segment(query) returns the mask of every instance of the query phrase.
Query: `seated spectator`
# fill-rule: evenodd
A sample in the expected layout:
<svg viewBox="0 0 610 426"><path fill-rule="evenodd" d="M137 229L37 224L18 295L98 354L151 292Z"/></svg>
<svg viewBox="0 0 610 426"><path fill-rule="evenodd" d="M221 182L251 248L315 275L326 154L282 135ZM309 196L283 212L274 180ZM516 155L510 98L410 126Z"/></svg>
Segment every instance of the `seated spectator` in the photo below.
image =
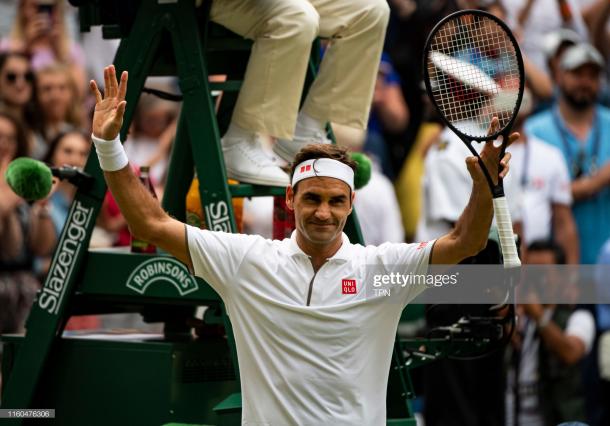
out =
<svg viewBox="0 0 610 426"><path fill-rule="evenodd" d="M80 94L84 96L87 86L85 68L85 58L84 53L78 43L71 39L66 27L65 10L66 2L57 0L48 7L35 0L20 0L17 7L17 13L13 28L10 36L0 41L0 49L5 50L22 52L32 57L32 67L37 70L56 62L64 64L69 67Z"/></svg>
<svg viewBox="0 0 610 426"><path fill-rule="evenodd" d="M39 284L33 272L33 255L50 255L56 241L53 226L48 210L48 200L43 200L30 205L13 193L5 179L5 173L10 161L18 157L27 156L27 142L24 131L18 121L9 114L0 111L0 308L0 334L20 332L24 331L24 325Z"/></svg>
<svg viewBox="0 0 610 426"><path fill-rule="evenodd" d="M76 87L69 69L65 66L60 64L53 64L36 71L36 105L38 122L36 124L37 133L35 139L35 144L32 156L38 159L45 157L50 142L59 134L80 128L82 120L81 104Z"/></svg>
<svg viewBox="0 0 610 426"><path fill-rule="evenodd" d="M555 425L562 422L585 420L585 401L581 377L580 362L591 350L595 336L595 321L590 311L569 305L542 304L535 296L531 296L530 303L517 306L519 311L517 331L513 338L511 361L508 377L506 402L507 426L519 424L534 426ZM529 246L525 263L532 264L563 264L566 258L559 246L548 242L534 242ZM547 286L553 286L552 276L550 274ZM514 419L518 415L518 424Z"/></svg>
<svg viewBox="0 0 610 426"><path fill-rule="evenodd" d="M55 167L68 166L73 166L81 169L85 166L91 145L89 136L79 131L70 131L65 133L61 133L52 140L48 152L43 161ZM50 198L51 214L57 235L61 233L77 188L67 181L60 181L57 185L56 189Z"/></svg>
<svg viewBox="0 0 610 426"><path fill-rule="evenodd" d="M0 106L4 111L8 112L26 126L24 129L28 143L28 152L31 152L33 141L31 129L35 122L34 113L34 104L35 86L34 84L35 76L30 66L29 58L25 55L20 53L0 53Z"/></svg>
<svg viewBox="0 0 610 426"><path fill-rule="evenodd" d="M67 166L74 166L80 168L84 168L90 148L90 141L89 136L77 131L70 131L70 132L59 134L51 143L47 154L44 161L56 167ZM58 183L57 188L50 198L51 215L56 234L60 236L77 188L67 181L62 181ZM98 316L81 316L77 317L72 317L66 326L65 330L96 329L100 327L100 321ZM50 259L49 257L42 262L44 271L48 270Z"/></svg>
<svg viewBox="0 0 610 426"><path fill-rule="evenodd" d="M579 242L574 218L571 209L572 201L569 172L562 151L523 131L523 122L534 107L530 90L526 86L520 110L512 128L523 136L506 149L511 153L511 171L514 175L519 186L520 199L509 199L508 203L516 203L522 214L522 230L520 234L522 245L521 254L526 255L527 246L535 241L546 240L555 240L565 253L568 264L577 264L579 259Z"/></svg>
<svg viewBox="0 0 610 426"><path fill-rule="evenodd" d="M551 109L542 112L528 119L524 126L528 135L534 136L558 148L562 153L567 164L572 184L573 212L581 242L580 249L580 262L584 264L594 264L602 245L610 236L610 217L607 213L610 202L610 192L604 186L596 186L597 192L582 191L582 186L596 180L610 163L610 110L600 105L596 102L600 89L604 66L603 58L593 46L585 43L580 43L566 49L561 57L557 80L559 95Z"/></svg>

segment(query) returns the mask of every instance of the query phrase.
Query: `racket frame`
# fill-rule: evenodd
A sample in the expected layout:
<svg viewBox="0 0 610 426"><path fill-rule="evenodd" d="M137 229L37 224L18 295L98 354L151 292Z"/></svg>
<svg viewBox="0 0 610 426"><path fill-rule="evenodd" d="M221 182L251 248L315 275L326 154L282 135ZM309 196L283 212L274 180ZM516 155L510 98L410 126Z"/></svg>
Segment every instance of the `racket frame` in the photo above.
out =
<svg viewBox="0 0 610 426"><path fill-rule="evenodd" d="M495 16L485 11L473 9L467 9L458 11L446 16L434 26L427 38L423 54L423 65L424 81L428 95L446 125L463 140L466 139L469 146L471 141L484 142L497 139L501 134L503 137L503 145L507 141L507 137L516 119L523 97L525 78L524 66L520 48L514 36L508 26L501 20ZM492 20L503 29L514 47L519 73L522 77L519 82L518 95L512 115L507 124L496 132L490 135L482 136L469 136L464 134L453 125L445 116L437 102L433 94L428 67L428 56L431 46L433 38L440 28L450 21L457 19L463 15L478 15ZM478 157L478 154L474 154Z"/></svg>
<svg viewBox="0 0 610 426"><path fill-rule="evenodd" d="M472 142L486 142L493 141L502 135L502 144L498 162L503 158L511 130L517 116L522 100L525 81L525 75L523 61L520 48L514 36L508 26L501 20L488 12L472 9L465 9L453 13L445 17L435 25L427 38L423 53L423 65L424 81L428 95L443 121L463 142L478 160L492 194L495 213L504 260L504 268L515 268L521 266L513 235L512 224L504 192L502 179L498 176L498 183L494 184L492 179L478 152L472 147ZM466 135L456 128L447 118L435 99L431 85L428 67L428 58L431 47L432 41L438 30L448 22L458 19L464 15L480 16L492 20L502 28L508 37L514 48L520 77L517 98L512 115L508 122L494 133L483 136L472 136Z"/></svg>

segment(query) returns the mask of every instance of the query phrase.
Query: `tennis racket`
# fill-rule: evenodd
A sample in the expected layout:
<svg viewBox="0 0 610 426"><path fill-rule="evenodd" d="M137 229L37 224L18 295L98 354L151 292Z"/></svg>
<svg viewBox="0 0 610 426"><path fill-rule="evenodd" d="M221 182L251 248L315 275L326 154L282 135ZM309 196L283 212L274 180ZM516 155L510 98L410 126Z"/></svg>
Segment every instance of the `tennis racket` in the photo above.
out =
<svg viewBox="0 0 610 426"><path fill-rule="evenodd" d="M521 266L513 234L512 223L501 178L495 185L477 150L473 146L473 142L493 141L502 136L501 152L498 163L504 155L511 129L520 107L524 86L524 75L523 62L517 42L506 24L491 14L477 10L463 10L447 16L436 25L428 37L424 51L424 79L428 95L445 123L459 137L478 160L492 193L494 210L503 256L505 269ZM497 117L498 123L489 131L492 117Z"/></svg>

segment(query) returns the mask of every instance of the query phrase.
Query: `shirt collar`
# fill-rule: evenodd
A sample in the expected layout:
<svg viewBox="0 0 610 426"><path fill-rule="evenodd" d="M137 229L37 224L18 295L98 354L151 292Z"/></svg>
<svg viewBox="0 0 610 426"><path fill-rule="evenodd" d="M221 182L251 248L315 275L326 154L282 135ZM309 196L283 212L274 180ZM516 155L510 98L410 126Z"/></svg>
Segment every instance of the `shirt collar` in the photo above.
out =
<svg viewBox="0 0 610 426"><path fill-rule="evenodd" d="M339 260L346 261L351 258L351 243L347 235L342 232L342 244L338 251L328 260ZM301 255L309 258L310 256L303 252L299 246L296 239L296 233L298 232L294 229L288 242L288 249L291 256L297 255Z"/></svg>

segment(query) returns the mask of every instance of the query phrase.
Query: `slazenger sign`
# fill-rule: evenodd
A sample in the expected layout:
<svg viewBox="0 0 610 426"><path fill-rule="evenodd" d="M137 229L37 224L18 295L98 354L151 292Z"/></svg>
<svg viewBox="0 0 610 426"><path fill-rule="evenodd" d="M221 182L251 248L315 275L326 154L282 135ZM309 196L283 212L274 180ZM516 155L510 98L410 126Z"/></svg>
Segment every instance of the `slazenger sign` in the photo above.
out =
<svg viewBox="0 0 610 426"><path fill-rule="evenodd" d="M209 224L209 229L213 231L227 232L231 232L230 225L230 221L228 205L225 201L220 201L216 203L212 203L205 207L206 217L206 223Z"/></svg>
<svg viewBox="0 0 610 426"><path fill-rule="evenodd" d="M87 231L86 231L93 212L93 208L85 207L77 200L72 206L67 219L67 226L64 228L56 254L50 267L48 277L38 299L39 306L51 314L57 314L65 293L66 284L71 278L76 262L76 258L82 250Z"/></svg>
<svg viewBox="0 0 610 426"><path fill-rule="evenodd" d="M145 261L141 264L132 272L128 278L126 286L131 289L143 295L150 284L160 281L166 281L176 287L181 296L183 296L198 290L198 285L195 279L189 273L185 266L176 260L171 258L156 258Z"/></svg>

